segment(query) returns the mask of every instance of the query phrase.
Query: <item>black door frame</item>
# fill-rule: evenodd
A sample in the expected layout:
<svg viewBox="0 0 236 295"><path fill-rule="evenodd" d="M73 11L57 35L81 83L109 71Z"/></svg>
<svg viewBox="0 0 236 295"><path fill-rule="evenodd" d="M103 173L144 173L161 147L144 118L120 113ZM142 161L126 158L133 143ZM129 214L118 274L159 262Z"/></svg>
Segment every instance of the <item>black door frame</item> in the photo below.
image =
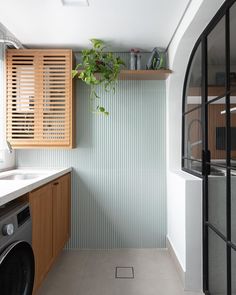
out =
<svg viewBox="0 0 236 295"><path fill-rule="evenodd" d="M236 0L226 0L217 13L203 32L197 41L190 56L185 78L183 91L182 122L182 169L187 172L199 177L203 178L203 209L202 207L203 219L202 221L203 225L203 290L206 294L210 295L209 291L208 258L209 260L208 245L208 230L209 228L215 232L215 234L224 240L227 247L227 295L232 295L231 284L231 251L232 249L236 250L236 245L231 243L231 160L231 152L230 119L230 95L231 91L230 84L230 16L229 12L230 8L236 1ZM210 173L210 152L208 148L208 105L213 102L220 99L225 96L226 102L226 164L225 168L227 172L226 181L227 185L226 198L226 237L210 223L208 219L208 176ZM188 85L188 79L190 72L193 59L199 46L201 46L202 60L202 80L201 89L202 101L199 107L194 108L196 109L201 108L201 119L203 128L202 141L203 145L202 160L202 174L201 176L197 173L185 167L184 162L192 159L185 156L185 118L188 113L192 111L185 111L185 105L186 93ZM225 71L226 75L225 92L223 95L217 97L210 101L208 101L208 88L207 37L212 31L223 17L225 17L225 53L226 58Z"/></svg>

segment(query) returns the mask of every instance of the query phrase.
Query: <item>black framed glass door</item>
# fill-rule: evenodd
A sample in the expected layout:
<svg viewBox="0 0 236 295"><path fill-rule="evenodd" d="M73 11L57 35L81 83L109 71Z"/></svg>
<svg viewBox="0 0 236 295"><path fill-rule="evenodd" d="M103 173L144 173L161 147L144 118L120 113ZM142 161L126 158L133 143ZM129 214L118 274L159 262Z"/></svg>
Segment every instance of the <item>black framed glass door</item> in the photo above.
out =
<svg viewBox="0 0 236 295"><path fill-rule="evenodd" d="M197 42L191 55L186 75L184 87L183 116L182 169L202 178L203 182L203 286L205 294L216 295L236 295L236 0L227 0L202 34Z"/></svg>

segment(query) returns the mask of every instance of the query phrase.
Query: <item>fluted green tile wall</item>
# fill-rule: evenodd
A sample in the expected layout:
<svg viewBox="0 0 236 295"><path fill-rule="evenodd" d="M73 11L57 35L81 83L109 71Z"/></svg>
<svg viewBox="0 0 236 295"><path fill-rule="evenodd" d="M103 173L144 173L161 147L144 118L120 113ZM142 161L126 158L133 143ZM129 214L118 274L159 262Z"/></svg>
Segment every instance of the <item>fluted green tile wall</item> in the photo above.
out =
<svg viewBox="0 0 236 295"><path fill-rule="evenodd" d="M73 166L72 189L72 224L71 239L67 246L69 248L103 249L116 248L132 248L165 247L166 225L166 162L165 127L166 97L164 81L119 81L117 91L115 95L100 91L104 104L110 113L109 117L98 116L91 114L88 110L88 104L89 88L80 82L76 82L76 132L77 148L72 150L51 150L47 149L33 150L17 150L17 166L56 167Z"/></svg>

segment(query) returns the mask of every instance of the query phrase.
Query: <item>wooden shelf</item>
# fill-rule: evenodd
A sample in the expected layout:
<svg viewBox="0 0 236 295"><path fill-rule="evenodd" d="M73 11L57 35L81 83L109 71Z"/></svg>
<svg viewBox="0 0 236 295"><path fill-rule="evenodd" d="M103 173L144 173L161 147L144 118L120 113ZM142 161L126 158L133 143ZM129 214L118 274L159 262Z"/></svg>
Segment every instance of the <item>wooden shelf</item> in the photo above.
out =
<svg viewBox="0 0 236 295"><path fill-rule="evenodd" d="M123 70L120 72L119 79L122 80L166 80L168 77L172 72L171 70Z"/></svg>
<svg viewBox="0 0 236 295"><path fill-rule="evenodd" d="M225 92L225 87L221 86L213 85L209 86L208 87L208 96L216 96L216 97L224 94ZM190 87L188 91L188 96L200 96L201 94L201 88L199 87ZM235 95L236 94L236 90L231 93L233 94L231 95ZM236 87L234 88L236 89Z"/></svg>
<svg viewBox="0 0 236 295"><path fill-rule="evenodd" d="M171 70L166 69L163 69L159 70L121 70L120 74L119 75L119 80L166 80L168 77L172 72ZM100 74L95 74L95 76L98 75ZM79 73L81 72L80 70Z"/></svg>
<svg viewBox="0 0 236 295"><path fill-rule="evenodd" d="M218 96L224 93L225 89L224 87L220 86L209 86L208 89L208 96ZM201 94L201 87L191 87L190 89L189 87L188 94L190 96L200 96Z"/></svg>

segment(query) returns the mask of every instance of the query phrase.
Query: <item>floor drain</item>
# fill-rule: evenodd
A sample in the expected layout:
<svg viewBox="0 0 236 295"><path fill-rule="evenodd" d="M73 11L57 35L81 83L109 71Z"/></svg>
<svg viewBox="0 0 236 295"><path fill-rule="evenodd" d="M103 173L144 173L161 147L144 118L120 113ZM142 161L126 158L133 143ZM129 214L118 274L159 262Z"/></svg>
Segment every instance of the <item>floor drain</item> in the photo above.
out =
<svg viewBox="0 0 236 295"><path fill-rule="evenodd" d="M134 279L134 268L132 267L119 267L117 266L115 270L115 278L120 279Z"/></svg>

